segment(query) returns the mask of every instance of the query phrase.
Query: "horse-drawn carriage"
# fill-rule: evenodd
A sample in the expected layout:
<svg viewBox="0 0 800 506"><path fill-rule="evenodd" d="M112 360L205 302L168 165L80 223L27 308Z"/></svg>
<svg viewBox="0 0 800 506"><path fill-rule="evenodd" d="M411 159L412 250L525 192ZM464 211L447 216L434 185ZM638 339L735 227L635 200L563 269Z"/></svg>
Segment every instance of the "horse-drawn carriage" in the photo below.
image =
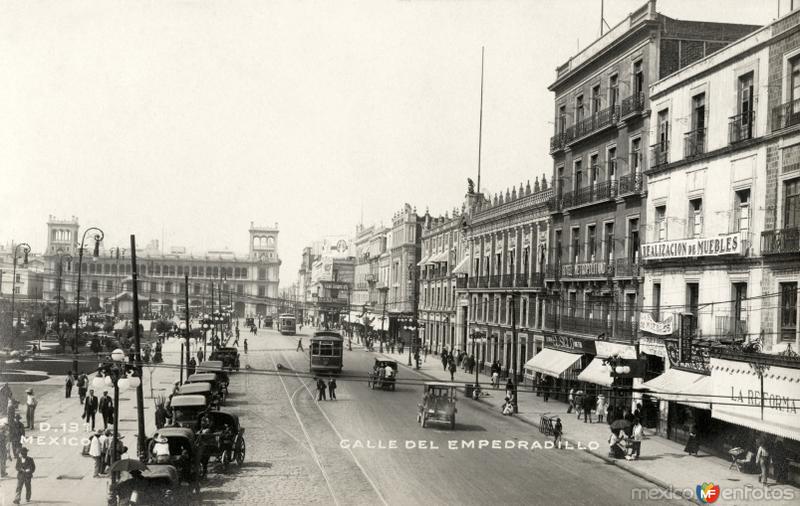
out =
<svg viewBox="0 0 800 506"><path fill-rule="evenodd" d="M394 391L396 387L396 382L398 367L398 362L391 360L382 360L376 359L372 370L369 374L368 381L368 387L372 389L385 389Z"/></svg>
<svg viewBox="0 0 800 506"><path fill-rule="evenodd" d="M208 411L203 417L200 424L201 428L197 438L198 445L200 449L201 461L203 469L203 476L205 476L209 459L213 456L217 462L222 463L224 471L230 462L236 462L240 467L243 463L246 455L246 445L244 437L244 428L240 426L238 416L224 411Z"/></svg>
<svg viewBox="0 0 800 506"><path fill-rule="evenodd" d="M456 387L451 383L426 382L424 385L424 393L422 401L418 406L419 410L417 420L424 429L429 421L448 422L451 429L455 429L456 397Z"/></svg>
<svg viewBox="0 0 800 506"><path fill-rule="evenodd" d="M209 360L216 361L221 361L224 368L231 371L239 371L240 365L240 358L238 349L234 347L221 347L211 353Z"/></svg>

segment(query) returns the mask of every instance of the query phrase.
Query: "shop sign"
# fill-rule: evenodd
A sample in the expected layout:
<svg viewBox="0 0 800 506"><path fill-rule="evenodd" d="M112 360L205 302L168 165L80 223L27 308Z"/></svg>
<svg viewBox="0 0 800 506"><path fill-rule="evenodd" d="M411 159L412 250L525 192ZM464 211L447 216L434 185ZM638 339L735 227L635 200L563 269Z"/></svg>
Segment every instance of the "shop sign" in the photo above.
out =
<svg viewBox="0 0 800 506"><path fill-rule="evenodd" d="M667 352L663 341L657 338L642 336L639 341L639 349L641 353L643 353L667 359Z"/></svg>
<svg viewBox="0 0 800 506"><path fill-rule="evenodd" d="M721 235L716 237L666 241L640 245L641 260L700 257L704 256L737 255L743 254L744 248L742 233L738 232L733 234Z"/></svg>
<svg viewBox="0 0 800 506"><path fill-rule="evenodd" d="M712 417L751 427L777 435L796 438L800 437L800 403L797 398L800 387L800 369L775 366L771 366L763 372L763 381L748 363L711 357L711 374L713 394L720 400L720 404L712 404Z"/></svg>
<svg viewBox="0 0 800 506"><path fill-rule="evenodd" d="M660 322L655 321L650 313L646 312L642 312L640 315L640 323L639 327L643 331L658 335L672 335L674 328L674 319L669 318Z"/></svg>
<svg viewBox="0 0 800 506"><path fill-rule="evenodd" d="M608 271L608 264L604 262L592 262L588 263L566 264L561 265L561 273L562 277L581 277L606 276Z"/></svg>
<svg viewBox="0 0 800 506"><path fill-rule="evenodd" d="M617 355L621 358L626 359L630 359L632 360L637 358L635 347L633 345L629 345L604 341L597 341L594 343L597 357L605 358Z"/></svg>
<svg viewBox="0 0 800 506"><path fill-rule="evenodd" d="M591 339L585 339L555 334L544 335L545 347L569 351L594 354L595 352L595 341Z"/></svg>

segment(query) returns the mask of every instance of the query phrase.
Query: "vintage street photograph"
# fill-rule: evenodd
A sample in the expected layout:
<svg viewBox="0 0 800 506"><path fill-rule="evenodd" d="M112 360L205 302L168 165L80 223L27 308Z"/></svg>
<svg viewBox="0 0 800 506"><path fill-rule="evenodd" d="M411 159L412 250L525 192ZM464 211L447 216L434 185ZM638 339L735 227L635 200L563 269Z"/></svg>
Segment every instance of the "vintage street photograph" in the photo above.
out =
<svg viewBox="0 0 800 506"><path fill-rule="evenodd" d="M0 504L107 506L129 505L440 506L798 505L800 493L800 0L0 0Z"/></svg>

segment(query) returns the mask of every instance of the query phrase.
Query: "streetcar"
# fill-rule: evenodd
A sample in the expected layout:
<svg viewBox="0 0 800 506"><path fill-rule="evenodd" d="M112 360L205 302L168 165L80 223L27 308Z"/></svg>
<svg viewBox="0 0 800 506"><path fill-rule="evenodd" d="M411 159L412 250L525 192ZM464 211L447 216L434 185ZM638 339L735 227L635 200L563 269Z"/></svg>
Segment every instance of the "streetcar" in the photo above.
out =
<svg viewBox="0 0 800 506"><path fill-rule="evenodd" d="M296 317L292 314L281 314L278 319L278 329L281 334L286 335L294 335L296 330Z"/></svg>
<svg viewBox="0 0 800 506"><path fill-rule="evenodd" d="M309 348L310 370L311 373L340 373L343 366L343 344L344 340L342 336L339 332L331 331L316 331L311 339Z"/></svg>

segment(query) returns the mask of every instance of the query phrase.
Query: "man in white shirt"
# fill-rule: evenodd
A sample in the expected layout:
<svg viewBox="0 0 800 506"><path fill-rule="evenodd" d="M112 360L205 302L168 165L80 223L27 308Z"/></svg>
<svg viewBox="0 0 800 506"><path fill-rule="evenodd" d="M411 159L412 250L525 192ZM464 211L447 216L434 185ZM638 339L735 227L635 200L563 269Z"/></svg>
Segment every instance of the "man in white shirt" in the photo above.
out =
<svg viewBox="0 0 800 506"><path fill-rule="evenodd" d="M629 456L629 460L638 459L640 455L641 445L643 437L643 426L638 418L634 420L634 424L631 437L632 447L631 455Z"/></svg>
<svg viewBox="0 0 800 506"><path fill-rule="evenodd" d="M95 478L100 477L100 473L102 464L102 445L100 439L101 434L102 436L102 431L98 430L91 438L89 451L89 455L94 459L94 472L93 477Z"/></svg>
<svg viewBox="0 0 800 506"><path fill-rule="evenodd" d="M27 396L26 401L27 411L26 415L27 429L32 430L34 429L34 418L35 410L38 404L38 402L35 397L32 389L27 389L26 392Z"/></svg>

